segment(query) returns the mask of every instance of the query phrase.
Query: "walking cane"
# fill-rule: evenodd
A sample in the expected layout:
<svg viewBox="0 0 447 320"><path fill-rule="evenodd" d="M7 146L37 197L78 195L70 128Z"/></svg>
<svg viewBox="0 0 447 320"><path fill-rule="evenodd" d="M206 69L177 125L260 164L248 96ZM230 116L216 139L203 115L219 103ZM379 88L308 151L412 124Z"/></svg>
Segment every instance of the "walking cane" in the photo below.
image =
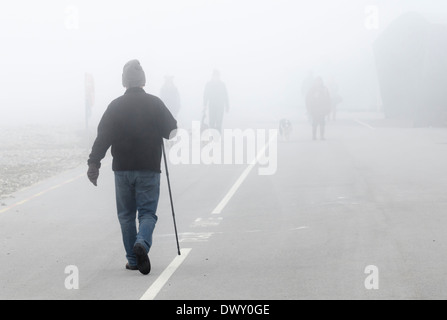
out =
<svg viewBox="0 0 447 320"><path fill-rule="evenodd" d="M165 166L165 168L167 180L169 192L170 200L172 214L174 225L176 240L177 245L178 255L181 255L179 242L178 237L177 228L176 224L174 208L173 203L172 195L170 183L168 168L167 162L165 149L163 140L162 142L162 150Z"/></svg>

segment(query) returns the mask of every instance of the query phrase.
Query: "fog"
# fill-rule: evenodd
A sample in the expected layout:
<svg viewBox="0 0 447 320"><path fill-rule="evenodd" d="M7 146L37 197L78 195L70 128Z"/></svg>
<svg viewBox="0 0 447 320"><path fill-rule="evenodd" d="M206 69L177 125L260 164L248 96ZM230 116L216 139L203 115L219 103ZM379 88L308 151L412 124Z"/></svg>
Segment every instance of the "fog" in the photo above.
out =
<svg viewBox="0 0 447 320"><path fill-rule="evenodd" d="M146 91L158 95L166 75L174 76L174 81L180 92L182 104L179 120L185 123L200 117L204 87L214 69L219 69L230 94L231 117L240 117L255 113L262 116L275 117L279 110L294 110L303 104L300 88L303 80L310 71L323 77L336 79L344 99L341 108L357 110L381 108L372 48L372 43L391 22L405 12L416 11L432 21L445 21L445 5L443 1L355 1L349 0L327 1L253 0L237 1L233 0L97 1L16 1L1 5L0 20L2 44L0 84L2 89L0 100L0 123L84 123L84 73L93 75L95 83L95 102L91 121L94 126L110 101L125 92L121 85L122 66L130 59L139 59L147 75Z"/></svg>
<svg viewBox="0 0 447 320"><path fill-rule="evenodd" d="M447 0L217 0L18 0L1 2L0 11L0 299L74 299L241 300L263 300L322 299L447 299L447 276L447 180L445 160L447 156ZM166 78L172 79L179 92L181 107L175 121L164 108L140 108L142 100L155 105L160 101L138 93L144 80L146 92L159 96ZM110 102L125 93L124 81L132 93L111 108L97 133L98 124ZM131 272L147 274L151 268L147 253L155 267L147 281ZM217 69L223 82L210 80ZM160 145L160 136L173 137L177 137ZM177 314L188 314L186 302ZM209 119L201 118L206 104ZM138 210L138 238L134 216Z"/></svg>

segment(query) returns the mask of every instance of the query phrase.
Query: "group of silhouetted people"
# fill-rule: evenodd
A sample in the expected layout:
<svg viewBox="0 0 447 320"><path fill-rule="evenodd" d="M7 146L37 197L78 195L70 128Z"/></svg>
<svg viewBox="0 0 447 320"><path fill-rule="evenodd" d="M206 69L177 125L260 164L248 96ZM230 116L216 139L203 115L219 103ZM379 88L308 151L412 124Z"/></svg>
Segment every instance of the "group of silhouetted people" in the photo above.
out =
<svg viewBox="0 0 447 320"><path fill-rule="evenodd" d="M161 159L164 151L163 139L171 139L176 135L177 123L176 117L181 107L179 93L173 82L173 77L166 77L160 93L160 98L145 92L146 78L144 70L138 60L132 60L123 65L122 84L126 90L123 95L113 100L106 109L98 126L97 135L87 162L88 166L87 177L97 187L101 163L110 147L112 151L112 169L115 175L115 186L117 213L121 228L123 242L127 260L126 270L139 270L143 275L151 272L151 263L148 255L152 245L152 236L158 218L156 213L160 192ZM320 128L320 138L324 140L325 118L331 111L331 105L335 102L321 78L317 76L306 90L305 99L308 112L312 118L313 128L313 138L317 139L317 129ZM224 113L229 111L228 93L225 84L220 78L219 72L215 70L210 81L205 85L203 102L204 112L208 113L209 127L221 131ZM287 121L281 124L284 130L283 134L288 138L291 128L291 123Z"/></svg>

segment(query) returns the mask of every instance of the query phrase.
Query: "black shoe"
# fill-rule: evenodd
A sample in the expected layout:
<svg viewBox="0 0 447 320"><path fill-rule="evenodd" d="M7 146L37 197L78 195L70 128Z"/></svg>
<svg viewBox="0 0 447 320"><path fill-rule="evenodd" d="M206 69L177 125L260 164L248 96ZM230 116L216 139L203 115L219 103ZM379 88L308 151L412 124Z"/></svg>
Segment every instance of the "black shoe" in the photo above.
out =
<svg viewBox="0 0 447 320"><path fill-rule="evenodd" d="M138 243L134 245L133 251L136 255L137 263L137 267L140 272L145 275L149 274L151 269L151 266L147 251L146 250L141 244Z"/></svg>
<svg viewBox="0 0 447 320"><path fill-rule="evenodd" d="M129 265L129 263L126 264L126 269L129 270L138 270L138 267L137 266L133 266Z"/></svg>

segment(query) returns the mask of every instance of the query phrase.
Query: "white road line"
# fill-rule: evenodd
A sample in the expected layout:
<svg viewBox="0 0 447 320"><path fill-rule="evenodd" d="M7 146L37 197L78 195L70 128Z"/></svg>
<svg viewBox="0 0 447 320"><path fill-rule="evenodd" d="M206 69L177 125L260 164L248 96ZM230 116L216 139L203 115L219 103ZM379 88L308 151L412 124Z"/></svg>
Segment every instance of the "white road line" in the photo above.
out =
<svg viewBox="0 0 447 320"><path fill-rule="evenodd" d="M212 214L220 214L225 207L234 195L245 180L251 171L262 156L263 156L266 149L269 146L272 139L277 138L275 134L264 146L257 155L256 159L253 160L243 172L241 175L225 196L212 212Z"/></svg>
<svg viewBox="0 0 447 320"><path fill-rule="evenodd" d="M0 213L6 212L7 211L13 208L24 204L47 193L53 190L57 189L66 185L86 175L84 173L70 179L66 181L48 188L29 197L25 199L8 206L4 208L0 209ZM32 188L30 187L26 187L28 188L22 189L23 190L21 191Z"/></svg>
<svg viewBox="0 0 447 320"><path fill-rule="evenodd" d="M374 127L368 124L357 119L354 119L354 121L361 125L373 130L375 129Z"/></svg>
<svg viewBox="0 0 447 320"><path fill-rule="evenodd" d="M221 217L210 217L205 219L199 218L198 218L189 226L194 228L197 227L204 227L217 226L222 222L223 218Z"/></svg>
<svg viewBox="0 0 447 320"><path fill-rule="evenodd" d="M298 230L308 229L310 227L306 226L301 226L303 227L299 227L290 229L291 231Z"/></svg>
<svg viewBox="0 0 447 320"><path fill-rule="evenodd" d="M256 162L253 162L247 167L232 187L226 195L222 200L212 212L212 214L220 214L227 204L231 199L249 174L255 165Z"/></svg>
<svg viewBox="0 0 447 320"><path fill-rule="evenodd" d="M144 294L139 300L153 300L164 286L169 279L183 262L186 258L192 249L190 248L181 249L181 255L177 256L160 275L151 286Z"/></svg>

